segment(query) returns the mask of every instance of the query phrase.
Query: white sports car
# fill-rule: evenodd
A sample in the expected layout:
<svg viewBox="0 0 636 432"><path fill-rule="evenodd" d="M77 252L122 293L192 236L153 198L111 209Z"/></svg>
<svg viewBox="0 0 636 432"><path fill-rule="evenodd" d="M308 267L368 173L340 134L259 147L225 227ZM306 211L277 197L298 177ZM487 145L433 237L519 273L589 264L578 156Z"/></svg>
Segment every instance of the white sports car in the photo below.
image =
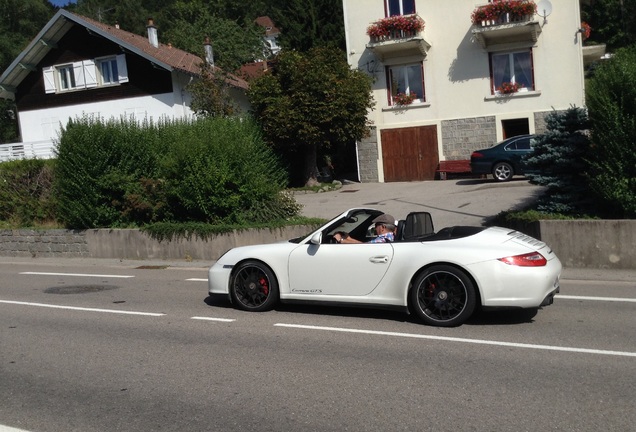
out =
<svg viewBox="0 0 636 432"><path fill-rule="evenodd" d="M373 220L383 212L373 209L357 208L348 210L307 236L279 243L234 248L225 253L209 270L209 295L226 294L237 308L250 311L270 310L277 302L310 302L400 309L417 314L425 324L448 327L462 325L477 309L518 308L535 309L551 304L554 296L559 290L559 279L562 266L558 258L545 243L514 230L497 227L452 226L434 233L431 215L425 212L410 213L405 220L396 221L395 241L386 243L336 244L334 234L343 232L363 242L373 239Z"/></svg>

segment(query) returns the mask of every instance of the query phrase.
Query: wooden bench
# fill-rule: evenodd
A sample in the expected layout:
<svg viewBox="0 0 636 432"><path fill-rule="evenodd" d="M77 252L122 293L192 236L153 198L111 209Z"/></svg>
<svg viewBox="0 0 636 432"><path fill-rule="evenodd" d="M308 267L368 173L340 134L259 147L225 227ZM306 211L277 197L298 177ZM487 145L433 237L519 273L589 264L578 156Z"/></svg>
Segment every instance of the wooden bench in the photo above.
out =
<svg viewBox="0 0 636 432"><path fill-rule="evenodd" d="M440 161L437 170L435 171L439 173L440 180L446 180L449 173L460 174L471 173L470 160L446 160L444 161Z"/></svg>

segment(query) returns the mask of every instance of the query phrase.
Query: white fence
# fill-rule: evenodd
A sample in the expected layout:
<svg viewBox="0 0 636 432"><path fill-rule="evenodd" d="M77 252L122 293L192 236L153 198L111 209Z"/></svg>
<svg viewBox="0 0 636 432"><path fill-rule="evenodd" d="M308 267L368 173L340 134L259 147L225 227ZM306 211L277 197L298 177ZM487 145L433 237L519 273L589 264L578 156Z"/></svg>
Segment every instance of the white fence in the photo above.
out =
<svg viewBox="0 0 636 432"><path fill-rule="evenodd" d="M43 141L29 142L5 144L0 144L0 162L4 162L17 159L27 159L31 158L46 159L50 159L55 157L55 144L49 140Z"/></svg>

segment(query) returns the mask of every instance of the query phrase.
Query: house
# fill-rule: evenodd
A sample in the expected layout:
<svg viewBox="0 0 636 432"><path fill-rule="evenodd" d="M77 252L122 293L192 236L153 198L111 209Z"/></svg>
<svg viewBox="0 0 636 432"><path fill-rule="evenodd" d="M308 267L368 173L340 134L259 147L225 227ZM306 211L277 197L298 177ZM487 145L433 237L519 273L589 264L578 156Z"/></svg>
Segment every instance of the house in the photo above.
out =
<svg viewBox="0 0 636 432"><path fill-rule="evenodd" d="M271 60L270 59L276 56L282 49L278 43L278 38L281 33L279 29L275 27L273 20L267 16L262 16L255 19L254 23L262 28L263 49L262 58L258 59L254 62L243 65L239 70L238 75L244 78L248 81L260 76L269 69Z"/></svg>
<svg viewBox="0 0 636 432"><path fill-rule="evenodd" d="M266 16L261 16L255 19L255 23L264 29L263 37L265 50L264 53L264 59L272 57L276 55L280 52L281 48L278 42L278 38L280 35L280 31L275 25L273 21L270 17Z"/></svg>
<svg viewBox="0 0 636 432"><path fill-rule="evenodd" d="M434 179L440 160L467 160L473 150L490 146L507 137L528 133L542 133L545 129L545 117L549 112L584 105L584 74L580 10L580 0L539 1L538 8L532 0L477 2L471 0L343 0L348 61L352 67L363 71L373 78L373 94L377 105L367 116L373 126L371 136L357 143L359 177L362 182L390 182Z"/></svg>
<svg viewBox="0 0 636 432"><path fill-rule="evenodd" d="M190 117L194 114L190 108L191 98L186 86L198 77L205 62L214 68L211 48L205 46L202 36L202 50L206 59L159 42L156 27L151 19L148 23L148 36L142 36L60 9L36 37L0 76L0 97L15 100L22 143L0 146L0 161L18 157L53 157L53 148L61 130L70 119L87 115L105 119L134 118L138 120L181 119ZM247 111L248 103L245 93L248 84L240 78L230 77L229 81L232 96L242 110Z"/></svg>

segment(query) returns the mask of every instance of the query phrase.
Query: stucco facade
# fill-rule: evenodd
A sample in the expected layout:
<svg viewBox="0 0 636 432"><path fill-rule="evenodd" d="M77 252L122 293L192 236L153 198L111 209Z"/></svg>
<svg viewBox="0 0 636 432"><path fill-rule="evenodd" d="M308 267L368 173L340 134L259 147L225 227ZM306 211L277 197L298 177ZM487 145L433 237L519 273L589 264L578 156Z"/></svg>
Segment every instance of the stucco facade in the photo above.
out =
<svg viewBox="0 0 636 432"><path fill-rule="evenodd" d="M360 176L361 181L392 181L388 173L386 141L394 139L390 131L394 129L427 127L436 129L436 147L439 160L468 159L473 150L490 146L506 137L524 133L542 133L544 126L544 116L551 111L584 105L584 78L579 0L559 0L546 15L541 12L514 20L507 16L494 23L471 22L471 14L477 7L488 4L465 0L343 0L348 61L352 67L368 73L373 79L373 93L376 104L368 116L374 127L371 138L358 146ZM368 27L397 11L397 15L412 16L413 10L425 23L423 30L398 34L378 39L367 34ZM515 93L503 94L498 89L502 79L513 81L524 85ZM409 105L396 105L397 93L414 90L416 99ZM375 166L368 161L374 153L377 157ZM423 153L416 148L411 150L416 158ZM417 181L427 178L410 178Z"/></svg>

